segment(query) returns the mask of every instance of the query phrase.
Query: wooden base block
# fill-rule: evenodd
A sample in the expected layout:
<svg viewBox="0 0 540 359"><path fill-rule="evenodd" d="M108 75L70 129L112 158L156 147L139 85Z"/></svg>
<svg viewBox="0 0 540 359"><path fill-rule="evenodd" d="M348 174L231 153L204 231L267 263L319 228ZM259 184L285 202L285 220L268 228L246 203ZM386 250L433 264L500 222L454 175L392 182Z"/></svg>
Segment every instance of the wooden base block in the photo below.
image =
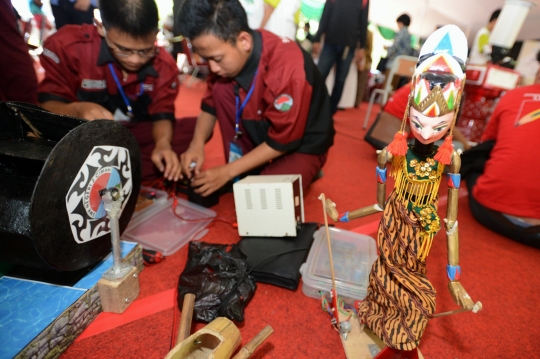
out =
<svg viewBox="0 0 540 359"><path fill-rule="evenodd" d="M351 332L347 334L347 339L341 338L342 342L347 358L348 359L371 359L374 357L371 351L374 347L378 347L380 349L384 348L384 343L365 327L362 331L358 318L354 317L349 320L351 327ZM339 313L339 317L340 321L345 320L347 316L340 312Z"/></svg>
<svg viewBox="0 0 540 359"><path fill-rule="evenodd" d="M135 300L139 293L140 288L139 285L138 272L136 267L132 267L129 273L123 278L117 281L108 280L103 278L99 280L97 285L101 301L102 308L104 312L123 313L131 303Z"/></svg>

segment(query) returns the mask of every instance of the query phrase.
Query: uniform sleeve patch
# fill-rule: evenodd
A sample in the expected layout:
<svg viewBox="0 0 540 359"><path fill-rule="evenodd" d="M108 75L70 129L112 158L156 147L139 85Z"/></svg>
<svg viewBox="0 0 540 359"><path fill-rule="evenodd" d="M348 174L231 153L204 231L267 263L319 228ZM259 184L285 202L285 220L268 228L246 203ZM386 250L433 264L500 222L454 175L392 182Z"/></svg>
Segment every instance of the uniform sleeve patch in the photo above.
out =
<svg viewBox="0 0 540 359"><path fill-rule="evenodd" d="M57 64L61 63L59 58L55 53L48 49L44 48L42 54L47 57L49 58Z"/></svg>
<svg viewBox="0 0 540 359"><path fill-rule="evenodd" d="M275 99L274 104L275 108L280 111L284 112L288 111L292 108L293 104L293 100L291 96L287 94L281 94Z"/></svg>

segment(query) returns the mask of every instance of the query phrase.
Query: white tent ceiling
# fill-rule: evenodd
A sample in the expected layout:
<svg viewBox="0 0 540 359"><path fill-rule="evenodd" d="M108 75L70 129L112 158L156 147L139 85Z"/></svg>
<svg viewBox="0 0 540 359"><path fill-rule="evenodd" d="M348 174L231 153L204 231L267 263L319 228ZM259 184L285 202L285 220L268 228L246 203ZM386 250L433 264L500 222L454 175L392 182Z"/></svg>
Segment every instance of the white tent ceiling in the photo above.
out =
<svg viewBox="0 0 540 359"><path fill-rule="evenodd" d="M397 25L395 21L400 14L407 13L411 18L410 33L422 37L426 37L436 29L438 25L454 24L460 27L472 42L476 33L481 27L486 25L492 12L498 8L502 8L504 1L500 0L386 0L371 0L369 17L370 21L397 31ZM518 36L518 40L540 39L540 0L526 0L537 5L530 10L523 26Z"/></svg>

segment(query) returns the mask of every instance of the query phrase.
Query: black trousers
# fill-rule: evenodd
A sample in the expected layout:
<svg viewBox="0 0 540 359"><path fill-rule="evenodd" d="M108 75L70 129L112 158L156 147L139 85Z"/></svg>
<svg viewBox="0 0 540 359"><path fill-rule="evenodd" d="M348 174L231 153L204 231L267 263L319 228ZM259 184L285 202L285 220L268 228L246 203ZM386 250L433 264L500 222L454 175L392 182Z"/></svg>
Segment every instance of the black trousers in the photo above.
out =
<svg viewBox="0 0 540 359"><path fill-rule="evenodd" d="M473 189L478 179L482 173L478 172L470 172L466 178L466 182L469 193L469 202L471 211L476 220L486 227L504 236L527 245L540 249L540 225L527 227L522 227L515 224L501 213L488 208L479 203L474 197L473 193Z"/></svg>
<svg viewBox="0 0 540 359"><path fill-rule="evenodd" d="M57 30L65 25L72 24L74 25L91 24L93 23L93 12L95 8L92 4L87 11L81 11L74 9L74 2L67 0L59 0L57 5L51 5L52 12L55 19L55 25Z"/></svg>

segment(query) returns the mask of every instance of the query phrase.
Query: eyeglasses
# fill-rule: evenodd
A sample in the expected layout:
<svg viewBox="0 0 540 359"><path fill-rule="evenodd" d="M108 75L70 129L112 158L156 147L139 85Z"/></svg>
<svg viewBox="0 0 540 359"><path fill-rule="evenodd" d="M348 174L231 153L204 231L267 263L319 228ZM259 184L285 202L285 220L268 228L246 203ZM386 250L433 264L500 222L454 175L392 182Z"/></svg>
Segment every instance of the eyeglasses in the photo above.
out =
<svg viewBox="0 0 540 359"><path fill-rule="evenodd" d="M111 46L106 33L105 27L103 27L104 37L110 50L114 52L118 57L126 58L134 54L135 54L143 58L150 58L155 56L158 50L158 49L155 45L151 48L142 50L135 50L123 48L117 45Z"/></svg>

